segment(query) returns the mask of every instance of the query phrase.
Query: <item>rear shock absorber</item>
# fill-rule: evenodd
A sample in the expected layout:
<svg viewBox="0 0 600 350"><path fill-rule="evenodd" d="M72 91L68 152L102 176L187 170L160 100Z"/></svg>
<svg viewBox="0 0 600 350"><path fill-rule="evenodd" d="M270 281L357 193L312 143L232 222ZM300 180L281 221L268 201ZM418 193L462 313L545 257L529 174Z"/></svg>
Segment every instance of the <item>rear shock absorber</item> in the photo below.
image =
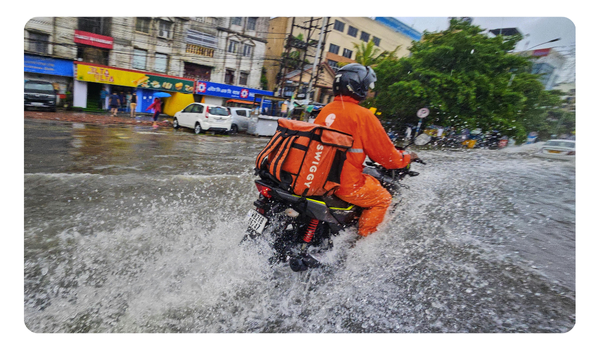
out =
<svg viewBox="0 0 600 350"><path fill-rule="evenodd" d="M318 225L319 221L320 220L316 219L312 218L310 222L307 229L303 239L305 243L310 243L314 235Z"/></svg>

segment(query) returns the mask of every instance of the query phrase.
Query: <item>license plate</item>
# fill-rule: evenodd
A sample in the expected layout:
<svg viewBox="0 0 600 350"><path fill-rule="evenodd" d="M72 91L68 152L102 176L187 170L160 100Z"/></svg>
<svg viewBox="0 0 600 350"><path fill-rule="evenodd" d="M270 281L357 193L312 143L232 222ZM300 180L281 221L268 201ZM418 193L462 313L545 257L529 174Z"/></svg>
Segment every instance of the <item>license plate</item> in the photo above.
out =
<svg viewBox="0 0 600 350"><path fill-rule="evenodd" d="M44 103L36 102L32 102L31 105L36 106L45 106L45 105Z"/></svg>
<svg viewBox="0 0 600 350"><path fill-rule="evenodd" d="M548 150L549 153L561 153L561 151L553 150Z"/></svg>
<svg viewBox="0 0 600 350"><path fill-rule="evenodd" d="M262 233L268 220L268 219L256 211L254 210L250 210L247 215L248 227L254 231L258 234Z"/></svg>

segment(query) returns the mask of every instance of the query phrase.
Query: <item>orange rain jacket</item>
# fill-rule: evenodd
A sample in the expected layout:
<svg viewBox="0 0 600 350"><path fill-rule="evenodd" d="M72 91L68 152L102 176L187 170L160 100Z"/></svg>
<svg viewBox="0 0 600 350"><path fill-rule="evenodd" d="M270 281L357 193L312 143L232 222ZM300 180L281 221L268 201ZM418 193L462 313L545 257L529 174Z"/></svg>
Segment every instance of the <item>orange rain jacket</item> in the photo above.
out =
<svg viewBox="0 0 600 350"><path fill-rule="evenodd" d="M343 200L365 208L359 221L359 235L366 236L376 231L377 227L383 220L386 212L391 202L391 196L380 184L376 179L363 173L363 164L367 156L388 169L394 169L406 167L410 162L410 155L406 152L398 152L376 116L369 110L358 105L358 101L347 96L336 96L332 102L324 107L315 120L315 124L324 125L352 135L354 139L353 147L346 153L347 157L341 173L341 184L335 194Z"/></svg>

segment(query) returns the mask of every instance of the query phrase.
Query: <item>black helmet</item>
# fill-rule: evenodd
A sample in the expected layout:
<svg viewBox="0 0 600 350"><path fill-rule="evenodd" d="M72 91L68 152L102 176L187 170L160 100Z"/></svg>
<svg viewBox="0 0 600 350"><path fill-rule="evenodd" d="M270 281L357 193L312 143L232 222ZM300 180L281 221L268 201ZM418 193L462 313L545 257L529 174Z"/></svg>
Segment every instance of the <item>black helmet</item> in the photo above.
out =
<svg viewBox="0 0 600 350"><path fill-rule="evenodd" d="M377 79L375 73L371 67L367 67L357 63L353 63L342 67L338 71L334 79L333 88L334 95L340 95L349 96L359 101L365 100L369 89L374 87L374 83Z"/></svg>

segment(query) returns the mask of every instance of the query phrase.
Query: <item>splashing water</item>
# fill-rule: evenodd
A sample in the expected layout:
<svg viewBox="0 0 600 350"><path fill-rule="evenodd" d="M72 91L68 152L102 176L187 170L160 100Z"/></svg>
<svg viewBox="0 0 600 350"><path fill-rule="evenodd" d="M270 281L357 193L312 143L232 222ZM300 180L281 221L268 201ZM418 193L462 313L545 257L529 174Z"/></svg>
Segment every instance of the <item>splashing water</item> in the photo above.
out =
<svg viewBox="0 0 600 350"><path fill-rule="evenodd" d="M158 135L173 142L174 148L159 147L128 162L101 153L93 165L84 157L73 160L75 172L40 164L41 171L27 165L36 156L26 152L25 198L25 323L33 332L356 332L566 332L574 326L575 167L570 164L537 159L523 153L479 150L465 152L421 151L428 166L414 166L422 175L407 180L401 204L388 217L380 231L349 247L356 231L349 229L334 238L335 248L322 257L327 267L295 274L285 265L268 265L269 250L265 243L239 245L245 229L244 217L257 196L251 170L254 157L267 140L240 136L224 138L169 131ZM122 130L143 145L155 136L128 129ZM66 136L72 131L56 128ZM187 158L181 150L196 154Z"/></svg>

